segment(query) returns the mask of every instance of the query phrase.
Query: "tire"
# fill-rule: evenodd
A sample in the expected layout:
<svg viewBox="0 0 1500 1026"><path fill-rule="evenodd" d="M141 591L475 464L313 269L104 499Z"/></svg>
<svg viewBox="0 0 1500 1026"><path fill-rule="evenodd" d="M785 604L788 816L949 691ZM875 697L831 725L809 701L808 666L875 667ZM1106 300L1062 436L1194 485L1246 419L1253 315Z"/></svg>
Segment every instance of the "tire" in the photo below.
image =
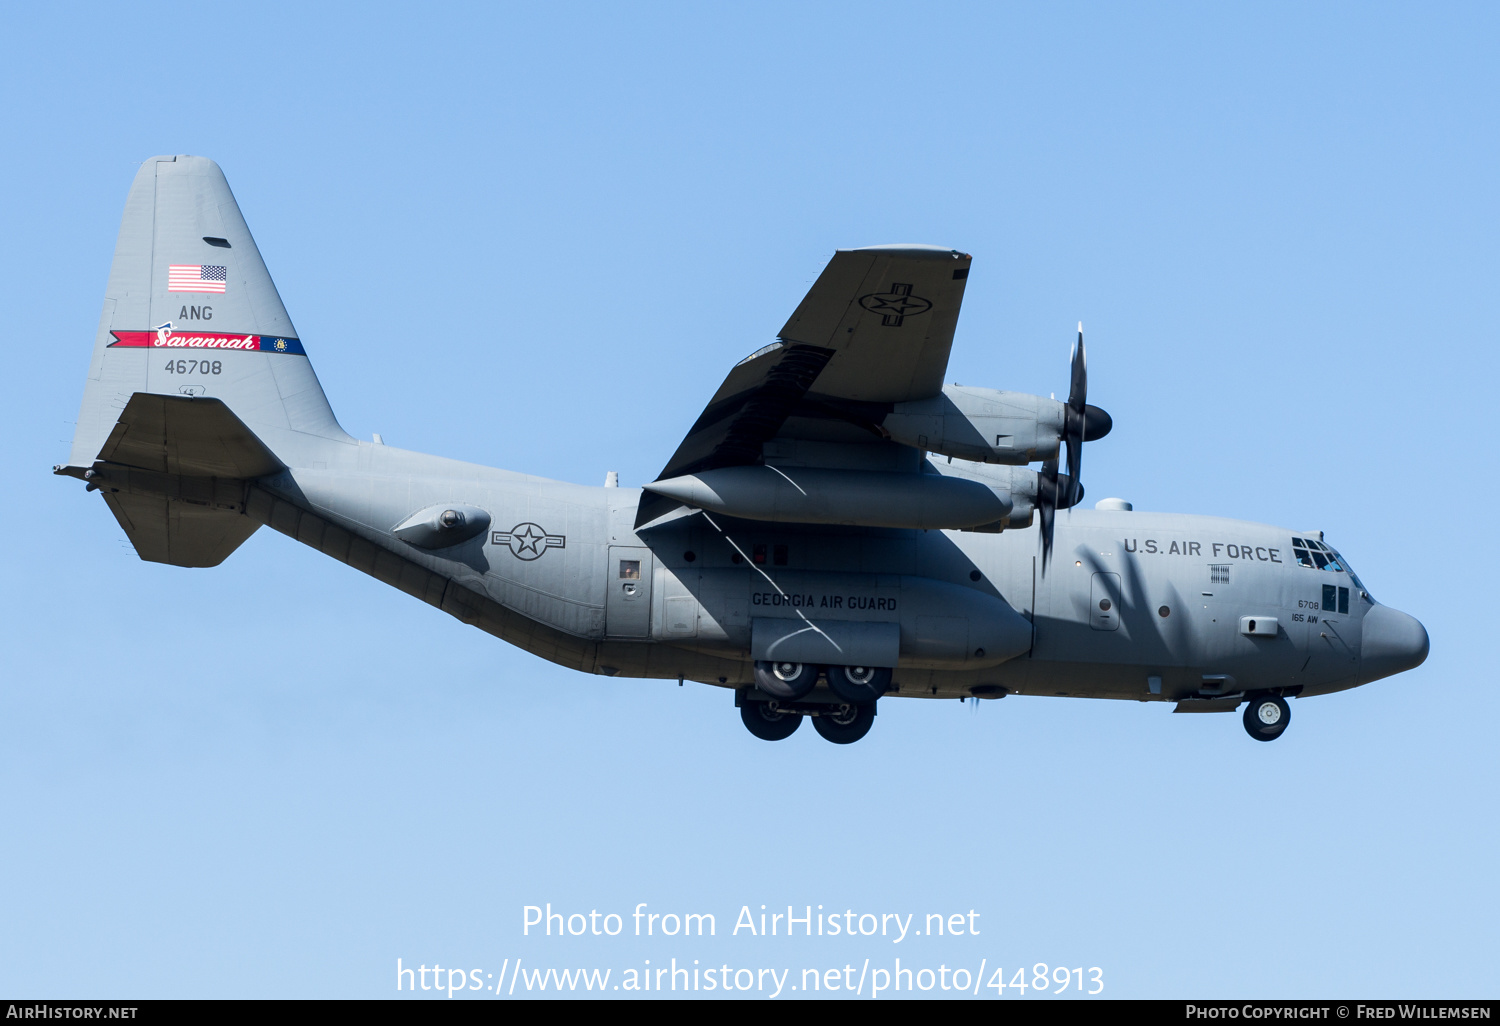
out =
<svg viewBox="0 0 1500 1026"><path fill-rule="evenodd" d="M755 679L757 688L764 693L784 701L796 701L806 696L816 684L819 673L819 667L809 664L774 661L756 661L755 666Z"/></svg>
<svg viewBox="0 0 1500 1026"><path fill-rule="evenodd" d="M768 741L779 741L791 736L800 726L803 716L796 713L781 711L775 708L775 703L756 701L745 701L741 707L742 720L747 729L757 738Z"/></svg>
<svg viewBox="0 0 1500 1026"><path fill-rule="evenodd" d="M813 717L815 730L826 740L836 744L849 744L860 740L870 731L875 715L875 702L858 704L849 704L828 707L830 712Z"/></svg>
<svg viewBox="0 0 1500 1026"><path fill-rule="evenodd" d="M829 666L826 673L829 686L839 698L852 703L872 703L885 694L891 685L893 671L889 668Z"/></svg>
<svg viewBox="0 0 1500 1026"><path fill-rule="evenodd" d="M1253 738L1260 741L1271 741L1281 736L1288 726L1290 719L1290 710L1286 701L1278 695L1264 694L1253 698L1246 707L1243 720L1246 731Z"/></svg>

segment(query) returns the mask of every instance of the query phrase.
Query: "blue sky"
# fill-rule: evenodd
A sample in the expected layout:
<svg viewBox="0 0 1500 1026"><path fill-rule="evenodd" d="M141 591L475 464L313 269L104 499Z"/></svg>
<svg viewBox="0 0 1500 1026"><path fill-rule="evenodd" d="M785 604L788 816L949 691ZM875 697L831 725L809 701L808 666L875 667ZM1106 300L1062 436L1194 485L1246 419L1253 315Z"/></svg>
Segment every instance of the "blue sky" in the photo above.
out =
<svg viewBox="0 0 1500 1026"><path fill-rule="evenodd" d="M7 500L0 508L0 993L34 996L392 996L395 961L498 972L503 962L624 969L673 959L739 966L994 965L1102 966L1107 996L1446 996L1496 992L1496 713L1488 559L1496 499L1490 390L1495 379L1497 15L1488 5L768 4L261 6L95 5L6 9L0 272L16 358L0 415ZM1164 706L1021 698L986 704L888 702L867 740L843 749L804 731L782 745L755 742L720 689L587 677L546 664L267 530L212 572L139 562L101 501L48 471L66 456L125 193L140 160L177 151L221 163L342 424L395 445L582 483L650 480L734 362L770 340L835 248L891 242L948 244L975 255L949 379L1028 392L1064 391L1073 322L1089 328L1091 396L1116 422L1084 463L1090 496L1326 531L1380 599L1424 620L1433 654L1418 671L1294 707L1295 724L1275 745L1251 743L1234 717L1172 717ZM883 913L980 912L981 936L888 941L727 936L742 905ZM715 913L714 939L523 937L523 906Z"/></svg>

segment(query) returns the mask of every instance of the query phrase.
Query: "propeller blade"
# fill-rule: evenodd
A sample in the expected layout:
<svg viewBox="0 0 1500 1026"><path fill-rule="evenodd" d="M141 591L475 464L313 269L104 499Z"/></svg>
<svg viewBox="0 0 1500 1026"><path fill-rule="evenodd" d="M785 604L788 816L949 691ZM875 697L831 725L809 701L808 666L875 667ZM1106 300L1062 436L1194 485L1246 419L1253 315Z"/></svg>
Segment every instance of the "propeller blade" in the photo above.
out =
<svg viewBox="0 0 1500 1026"><path fill-rule="evenodd" d="M1070 356L1071 370L1071 384L1068 405L1075 410L1082 412L1086 404L1087 377L1086 357L1082 325L1079 321L1077 341Z"/></svg>
<svg viewBox="0 0 1500 1026"><path fill-rule="evenodd" d="M1058 464L1055 458L1044 462L1038 476L1038 490L1037 505L1040 522L1040 531L1042 547L1042 572L1044 577L1050 562L1053 545L1058 492Z"/></svg>
<svg viewBox="0 0 1500 1026"><path fill-rule="evenodd" d="M1081 483L1065 474L1059 474L1058 492L1059 498L1057 505L1058 510L1068 509L1081 503L1084 497L1085 490Z"/></svg>
<svg viewBox="0 0 1500 1026"><path fill-rule="evenodd" d="M1080 321L1077 340L1070 354L1070 390L1065 409L1062 441L1066 447L1066 474L1059 473L1059 462L1056 457L1044 462L1038 475L1037 508L1040 519L1043 576L1049 566L1055 535L1056 514L1059 509L1068 509L1082 501L1084 492L1081 482L1081 461L1083 442L1105 436L1113 423L1105 411L1087 404L1087 360L1082 325Z"/></svg>
<svg viewBox="0 0 1500 1026"><path fill-rule="evenodd" d="M1064 439L1067 449L1067 475L1069 479L1065 495L1060 496L1059 508L1068 508L1076 504L1081 498L1077 486L1081 477L1081 457L1087 422L1087 377L1086 352L1081 322L1078 326L1078 337L1071 356L1071 381L1066 413Z"/></svg>
<svg viewBox="0 0 1500 1026"><path fill-rule="evenodd" d="M1074 505L1082 498L1076 494L1081 472L1082 434L1082 420L1076 420L1071 410L1068 414L1067 455L1067 468L1064 494L1060 496L1060 508L1069 508Z"/></svg>

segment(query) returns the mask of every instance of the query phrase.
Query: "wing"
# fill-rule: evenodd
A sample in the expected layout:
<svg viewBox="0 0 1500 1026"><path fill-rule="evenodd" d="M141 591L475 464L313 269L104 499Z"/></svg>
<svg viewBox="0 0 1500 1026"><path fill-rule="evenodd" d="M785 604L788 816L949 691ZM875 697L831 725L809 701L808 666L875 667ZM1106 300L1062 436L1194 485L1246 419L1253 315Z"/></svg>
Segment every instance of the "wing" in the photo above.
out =
<svg viewBox="0 0 1500 1026"><path fill-rule="evenodd" d="M813 391L846 400L890 403L930 397L940 391L956 326L971 258L955 250L921 246L881 246L837 252L777 337L789 345L807 345L830 349L832 354Z"/></svg>
<svg viewBox="0 0 1500 1026"><path fill-rule="evenodd" d="M714 468L762 463L769 444L788 460L832 467L879 466L920 454L885 441L877 425L897 402L931 397L940 393L971 260L969 255L938 247L899 245L838 251L772 343L735 366L657 478L661 480ZM676 500L645 493L638 511L638 527L677 508Z"/></svg>

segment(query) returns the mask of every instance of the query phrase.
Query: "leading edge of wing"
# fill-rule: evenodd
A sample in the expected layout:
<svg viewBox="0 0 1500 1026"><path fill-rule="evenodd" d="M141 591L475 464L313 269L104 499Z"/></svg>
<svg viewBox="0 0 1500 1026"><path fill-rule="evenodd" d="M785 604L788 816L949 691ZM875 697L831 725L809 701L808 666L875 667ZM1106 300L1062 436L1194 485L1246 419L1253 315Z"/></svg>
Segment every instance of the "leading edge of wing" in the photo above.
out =
<svg viewBox="0 0 1500 1026"><path fill-rule="evenodd" d="M711 468L759 463L764 443L775 436L834 354L832 350L821 347L773 343L736 364L707 407L700 415L656 480L660 480ZM635 526L640 527L677 508L678 501L643 492Z"/></svg>
<svg viewBox="0 0 1500 1026"><path fill-rule="evenodd" d="M837 251L781 331L780 340L737 363L658 476L660 480L706 469L763 462L762 446L777 435L793 413L808 414L808 392L816 394L815 414L853 419L843 407L887 407L890 403L933 396L941 389L971 258L958 250L928 245L892 244ZM635 522L638 528L674 510L678 502L645 492Z"/></svg>

